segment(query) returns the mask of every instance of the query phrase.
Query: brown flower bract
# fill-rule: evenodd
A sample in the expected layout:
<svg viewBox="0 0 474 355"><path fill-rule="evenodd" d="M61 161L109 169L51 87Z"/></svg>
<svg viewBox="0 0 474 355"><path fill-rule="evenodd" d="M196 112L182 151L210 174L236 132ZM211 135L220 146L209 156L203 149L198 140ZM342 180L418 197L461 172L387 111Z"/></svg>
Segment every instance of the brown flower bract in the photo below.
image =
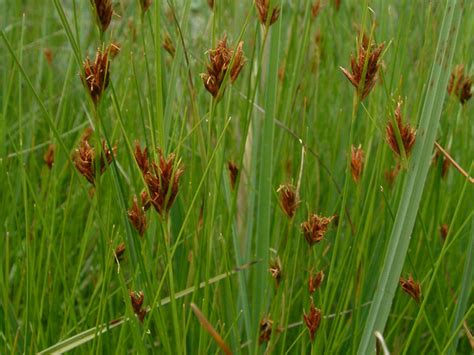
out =
<svg viewBox="0 0 474 355"><path fill-rule="evenodd" d="M83 66L84 73L80 76L89 93L94 103L97 105L102 95L108 86L109 84L109 68L110 64L109 57L109 49L107 49L103 52L98 48L95 60L92 64L89 57L84 61Z"/></svg>
<svg viewBox="0 0 474 355"><path fill-rule="evenodd" d="M291 219L294 215L300 202L297 195L296 189L293 185L289 184L284 184L286 185L281 185L277 191L279 192L280 202L281 207L285 213Z"/></svg>
<svg viewBox="0 0 474 355"><path fill-rule="evenodd" d="M461 64L456 66L451 74L448 85L447 89L449 94L457 96L462 104L465 104L472 96L471 89L472 83L472 79L469 77L464 75L464 66L465 65Z"/></svg>
<svg viewBox="0 0 474 355"><path fill-rule="evenodd" d="M401 106L402 102L399 101L396 108L395 113L395 117L403 146L407 156L410 155L412 149L416 139L416 130L408 124L404 125L403 120L401 113ZM399 146L397 138L395 129L391 121L389 121L386 130L386 140L391 148L397 155L401 155L401 150Z"/></svg>
<svg viewBox="0 0 474 355"><path fill-rule="evenodd" d="M317 243L324 239L324 236L327 231L329 225L333 220L335 216L327 217L319 216L315 214L311 214L308 219L308 220L302 223L301 226L305 238L309 245L312 246Z"/></svg>
<svg viewBox="0 0 474 355"><path fill-rule="evenodd" d="M360 144L356 149L356 147L352 145L351 148L351 172L353 179L356 183L358 183L362 174L364 163L364 152Z"/></svg>
<svg viewBox="0 0 474 355"><path fill-rule="evenodd" d="M324 279L325 273L321 270L315 275L310 275L308 281L308 290L310 294L314 293L317 289L319 289Z"/></svg>
<svg viewBox="0 0 474 355"><path fill-rule="evenodd" d="M144 208L138 206L137 198L138 197L134 196L132 206L128 212L128 217L131 223L138 232L140 236L143 236L146 230L147 226L146 215L144 209Z"/></svg>
<svg viewBox="0 0 474 355"><path fill-rule="evenodd" d="M313 301L311 301L311 304L309 314L304 313L304 314L303 318L309 333L311 341L314 341L316 332L318 330L322 316L321 310L315 307Z"/></svg>
<svg viewBox="0 0 474 355"><path fill-rule="evenodd" d="M110 25L113 13L112 1L110 0L91 0L91 2L95 9L96 15L102 31L105 32L109 26Z"/></svg>
<svg viewBox="0 0 474 355"><path fill-rule="evenodd" d="M421 296L421 288L419 283L415 281L414 280L410 274L407 280L402 277L401 276L399 282L402 289L402 290L410 296L418 303L419 303Z"/></svg>
<svg viewBox="0 0 474 355"><path fill-rule="evenodd" d="M270 4L270 0L255 0L255 4L257 11L258 16L260 21L263 25L267 25L267 20ZM275 23L278 19L280 14L280 8L277 6L275 6L272 11L271 17L269 20L268 26L270 26Z"/></svg>

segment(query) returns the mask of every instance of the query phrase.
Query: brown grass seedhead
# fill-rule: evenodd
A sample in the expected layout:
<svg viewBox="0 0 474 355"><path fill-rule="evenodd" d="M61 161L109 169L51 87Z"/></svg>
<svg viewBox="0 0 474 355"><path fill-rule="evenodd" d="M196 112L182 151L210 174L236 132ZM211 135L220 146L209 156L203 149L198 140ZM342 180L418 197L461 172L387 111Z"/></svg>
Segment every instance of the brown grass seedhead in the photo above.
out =
<svg viewBox="0 0 474 355"><path fill-rule="evenodd" d="M143 207L139 207L136 196L134 196L132 206L128 212L128 217L131 223L137 231L141 237L142 236L143 236L147 228L147 224L146 215Z"/></svg>
<svg viewBox="0 0 474 355"><path fill-rule="evenodd" d="M335 216L327 217L319 216L315 214L311 214L308 218L308 220L302 223L301 226L304 236L309 245L312 246L317 243L323 240L324 236L327 231L329 225L333 220Z"/></svg>
<svg viewBox="0 0 474 355"><path fill-rule="evenodd" d="M172 58L174 58L176 51L176 50L170 37L168 34L165 34L162 46L168 52Z"/></svg>
<svg viewBox="0 0 474 355"><path fill-rule="evenodd" d="M271 337L272 332L273 322L270 318L266 317L264 317L260 322L259 328L260 326L259 343L260 345L269 341Z"/></svg>
<svg viewBox="0 0 474 355"><path fill-rule="evenodd" d="M147 196L142 196L143 206L146 208L148 201L161 216L165 216L169 211L176 198L179 188L179 180L184 171L179 161L176 162L175 154L170 154L166 159L160 149L158 149L158 162L152 162L149 164L146 148L142 151L137 143L135 151L135 157L144 177L145 182L148 188L148 192Z"/></svg>
<svg viewBox="0 0 474 355"><path fill-rule="evenodd" d="M124 253L125 253L126 248L125 243L121 242L115 249L114 251L114 255L116 259L118 262L122 261Z"/></svg>
<svg viewBox="0 0 474 355"><path fill-rule="evenodd" d="M311 300L311 304L310 309L308 314L304 313L303 317L304 321L309 333L311 341L313 342L315 338L316 331L318 330L322 316L322 314L321 310L315 307L312 298Z"/></svg>
<svg viewBox="0 0 474 355"><path fill-rule="evenodd" d="M43 157L43 159L48 168L51 169L54 163L56 146L53 144L49 144L48 148Z"/></svg>
<svg viewBox="0 0 474 355"><path fill-rule="evenodd" d="M47 61L49 65L52 65L53 61L53 53L51 49L49 48L44 48L43 51L44 56Z"/></svg>
<svg viewBox="0 0 474 355"><path fill-rule="evenodd" d="M144 300L144 293L141 291L129 291L132 307L135 313L142 323L147 312L146 310L142 308Z"/></svg>
<svg viewBox="0 0 474 355"><path fill-rule="evenodd" d="M140 4L143 12L144 14L149 8L152 4L152 0L140 0Z"/></svg>
<svg viewBox="0 0 474 355"><path fill-rule="evenodd" d="M285 213L290 219L294 216L298 206L300 202L297 193L296 189L293 185L289 184L285 184L280 186L277 191L279 192L280 204L281 207Z"/></svg>
<svg viewBox="0 0 474 355"><path fill-rule="evenodd" d="M321 9L321 2L320 0L316 0L313 4L311 8L311 14L313 18L316 18L318 15Z"/></svg>
<svg viewBox="0 0 474 355"><path fill-rule="evenodd" d="M351 54L351 72L344 68L340 67L343 73L356 89L361 101L366 98L376 83L378 70L379 72L380 65L379 61L381 53L384 47L384 43L378 45L374 43L369 43L368 37L364 35L358 49L358 55L357 59Z"/></svg>
<svg viewBox="0 0 474 355"><path fill-rule="evenodd" d="M311 274L309 277L308 282L308 290L310 294L312 294L318 289L319 289L324 279L325 275L323 271L322 270L320 271L314 275Z"/></svg>
<svg viewBox="0 0 474 355"><path fill-rule="evenodd" d="M281 262L279 257L276 257L275 259L271 261L269 268L269 271L272 277L275 281L276 282L276 286L278 287L281 281L282 277L282 271Z"/></svg>
<svg viewBox="0 0 474 355"><path fill-rule="evenodd" d="M105 141L102 141L102 152L96 152L95 148L92 147L89 142L90 134L88 130L84 135L79 144L79 148L76 149L73 159L76 169L93 185L95 185L95 180L97 176L97 171L101 176L105 171L107 167L111 162L116 153L116 145L111 149L107 148ZM99 161L96 167L96 162L99 157Z"/></svg>
<svg viewBox="0 0 474 355"><path fill-rule="evenodd" d="M396 109L394 114L403 147L406 155L409 156L414 145L416 138L416 130L408 124L403 125L403 120L401 112L401 106L402 102L399 101ZM386 140L393 152L400 156L401 154L401 150L397 138L397 133L390 119L387 125L386 130Z"/></svg>
<svg viewBox="0 0 474 355"><path fill-rule="evenodd" d="M353 144L351 147L351 172L353 179L356 183L358 183L362 174L363 169L364 165L364 152L360 145L356 148Z"/></svg>
<svg viewBox="0 0 474 355"><path fill-rule="evenodd" d="M421 288L419 282L414 281L411 275L409 275L408 279L404 279L403 277L400 277L399 283L402 288L402 290L415 300L418 304L421 298Z"/></svg>
<svg viewBox="0 0 474 355"><path fill-rule="evenodd" d="M445 241L447 237L449 230L449 225L445 223L441 225L439 230L440 234L441 237L443 241Z"/></svg>
<svg viewBox="0 0 474 355"><path fill-rule="evenodd" d="M448 85L447 89L449 94L452 95L457 96L463 106L472 96L471 90L472 82L472 78L464 74L464 65L460 64L455 67L451 74Z"/></svg>
<svg viewBox="0 0 474 355"><path fill-rule="evenodd" d="M96 15L101 31L104 32L107 30L111 22L113 13L112 0L90 0L95 10Z"/></svg>
<svg viewBox="0 0 474 355"><path fill-rule="evenodd" d="M109 84L109 69L110 65L109 54L109 48L102 52L99 48L96 54L95 62L91 62L89 57L84 61L83 66L84 71L81 75L82 82L88 90L89 94L96 106L104 92L107 88Z"/></svg>
<svg viewBox="0 0 474 355"><path fill-rule="evenodd" d="M258 16L260 21L262 25L269 26L270 26L275 23L278 19L280 14L280 8L277 6L273 7L273 8L270 19L268 19L268 16L270 8L270 0L255 0L255 4L257 11ZM267 20L269 21L267 25Z"/></svg>
<svg viewBox="0 0 474 355"><path fill-rule="evenodd" d="M233 190L235 187L239 171L237 165L230 161L228 161L228 169L231 187Z"/></svg>
<svg viewBox="0 0 474 355"><path fill-rule="evenodd" d="M210 64L207 65L207 72L200 74L205 87L215 98L220 98L224 92L224 88L221 89L224 79L228 70L230 70L230 80L233 84L241 72L246 60L243 53L243 42L241 41L238 45L234 56L234 50L227 46L227 38L225 37L219 41L217 47L214 49L209 50L209 58Z"/></svg>

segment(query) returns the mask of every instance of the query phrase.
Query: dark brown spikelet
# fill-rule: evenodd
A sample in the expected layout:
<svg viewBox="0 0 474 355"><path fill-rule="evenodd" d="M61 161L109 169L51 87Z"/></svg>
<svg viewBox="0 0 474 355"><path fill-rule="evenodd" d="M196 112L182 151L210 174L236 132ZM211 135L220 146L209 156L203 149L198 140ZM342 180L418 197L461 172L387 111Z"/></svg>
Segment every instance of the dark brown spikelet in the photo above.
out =
<svg viewBox="0 0 474 355"><path fill-rule="evenodd" d="M351 147L351 172L353 179L356 183L358 183L362 174L363 169L364 165L364 152L360 145L356 148L353 144Z"/></svg>
<svg viewBox="0 0 474 355"><path fill-rule="evenodd" d="M91 2L94 7L99 26L102 32L105 32L108 28L111 22L113 13L112 0L91 0Z"/></svg>
<svg viewBox="0 0 474 355"><path fill-rule="evenodd" d="M304 236L309 245L312 246L317 243L324 239L324 236L327 231L329 225L333 220L335 216L327 217L319 216L315 214L311 214L306 221L301 224L301 228L304 234Z"/></svg>
<svg viewBox="0 0 474 355"><path fill-rule="evenodd" d="M232 190L233 188L234 190L237 179L239 171L239 170L236 164L235 165L232 161L228 161L228 167L229 177Z"/></svg>
<svg viewBox="0 0 474 355"><path fill-rule="evenodd" d="M358 49L358 55L357 59L351 54L351 72L344 68L340 67L343 73L356 89L361 101L366 98L376 83L378 70L379 72L380 65L379 61L381 53L384 47L384 43L378 45L374 43L370 44L368 38L364 35ZM363 78L365 64L366 68L365 77Z"/></svg>
<svg viewBox="0 0 474 355"><path fill-rule="evenodd" d="M266 317L264 317L260 322L259 345L260 343L260 345L269 341L271 337L272 332L273 322L270 318Z"/></svg>
<svg viewBox="0 0 474 355"><path fill-rule="evenodd" d="M309 277L308 282L308 290L310 294L312 294L318 289L319 289L324 279L325 274L324 273L322 270L320 271L314 275L311 274Z"/></svg>
<svg viewBox="0 0 474 355"><path fill-rule="evenodd" d="M403 145L404 149L406 155L409 156L414 145L416 138L416 130L407 123L406 125L403 124L403 120L401 112L401 106L402 102L400 100L394 113L400 135L401 141ZM397 134L393 125L391 121L389 121L386 128L386 140L393 152L400 156L401 154L401 150L397 138Z"/></svg>
<svg viewBox="0 0 474 355"><path fill-rule="evenodd" d="M399 282L403 291L409 295L411 297L418 303L419 303L421 296L421 288L419 283L413 280L412 276L410 274L407 280L402 277L401 276Z"/></svg>
<svg viewBox="0 0 474 355"><path fill-rule="evenodd" d="M43 51L44 56L46 59L49 65L52 65L53 61L53 53L51 49L49 48L44 48Z"/></svg>
<svg viewBox="0 0 474 355"><path fill-rule="evenodd" d="M275 23L278 19L280 14L280 8L277 6L273 7L273 8L270 19L269 20L268 19L268 15L270 8L270 0L255 0L255 4L257 11L258 16L260 21L262 25L270 26ZM268 21L269 21L267 25L267 19Z"/></svg>
<svg viewBox="0 0 474 355"><path fill-rule="evenodd" d="M142 151L137 143L135 151L135 157L143 175L146 184L148 188L148 193L144 196L142 192L142 201L148 201L161 216L165 216L169 211L176 198L179 187L179 180L184 171L179 161L175 163L175 154L171 154L166 158L163 156L162 151L158 148L158 163L152 161L149 166L147 155L146 148ZM146 210L148 202L142 204Z"/></svg>
<svg viewBox="0 0 474 355"><path fill-rule="evenodd" d="M126 244L122 242L115 248L114 252L114 256L118 262L122 261L123 257L124 254L126 249L125 245Z"/></svg>
<svg viewBox="0 0 474 355"><path fill-rule="evenodd" d="M464 65L460 64L455 67L451 74L448 85L447 89L449 94L452 95L457 96L463 106L472 96L471 89L472 83L472 79L464 74Z"/></svg>
<svg viewBox="0 0 474 355"><path fill-rule="evenodd" d="M275 281L276 282L276 286L278 287L281 281L282 277L282 271L281 262L279 257L276 257L276 258L272 260L269 267L269 271L272 277Z"/></svg>
<svg viewBox="0 0 474 355"><path fill-rule="evenodd" d="M56 146L53 144L49 144L48 148L43 157L43 159L48 168L51 169L54 163L55 156L55 152Z"/></svg>
<svg viewBox="0 0 474 355"><path fill-rule="evenodd" d="M152 4L152 0L140 0L140 4L143 12L144 14L149 8Z"/></svg>
<svg viewBox="0 0 474 355"><path fill-rule="evenodd" d="M279 192L280 204L281 208L290 219L294 216L298 206L300 202L297 195L296 189L293 185L289 184L285 184L280 186L277 191Z"/></svg>
<svg viewBox="0 0 474 355"><path fill-rule="evenodd" d="M230 79L231 83L234 83L242 69L246 60L243 54L243 41L239 42L234 56L234 50L227 46L227 38L225 37L219 41L217 47L214 49L209 50L209 58L210 64L207 65L207 72L200 74L205 87L215 98L220 98L224 92L224 88L221 89L224 79L229 68L231 65L230 72Z"/></svg>
<svg viewBox="0 0 474 355"><path fill-rule="evenodd" d="M105 141L102 141L102 152L97 152L89 143L90 134L88 130L83 136L79 144L79 148L77 148L73 157L74 163L77 170L94 186L97 175L96 173L98 169L99 175L104 173L107 167L111 162L116 153L116 149L115 145L112 149L107 148ZM96 159L99 158L98 166L96 166Z"/></svg>
<svg viewBox="0 0 474 355"><path fill-rule="evenodd" d="M84 71L81 75L82 82L88 90L89 94L96 106L104 92L107 88L109 84L109 69L110 65L109 56L109 48L102 52L99 48L96 54L95 60L92 64L89 57L84 61L83 66Z"/></svg>
<svg viewBox="0 0 474 355"><path fill-rule="evenodd" d="M321 9L321 2L320 0L316 0L312 5L311 10L311 14L313 18L316 18L318 15Z"/></svg>
<svg viewBox="0 0 474 355"><path fill-rule="evenodd" d="M136 196L134 196L132 206L128 212L128 217L131 223L137 231L141 237L142 236L143 236L147 228L147 224L146 215L143 207L139 207Z"/></svg>
<svg viewBox="0 0 474 355"><path fill-rule="evenodd" d="M168 34L165 34L162 46L170 55L170 56L174 58L176 50L170 37Z"/></svg>
<svg viewBox="0 0 474 355"><path fill-rule="evenodd" d="M311 304L310 309L308 314L304 313L303 317L304 321L309 333L311 341L313 342L315 338L316 331L318 330L322 316L321 310L315 307L312 298L311 300Z"/></svg>
<svg viewBox="0 0 474 355"><path fill-rule="evenodd" d="M144 308L143 310L144 295L142 291L130 291L129 293L133 310L142 323L147 312Z"/></svg>
<svg viewBox="0 0 474 355"><path fill-rule="evenodd" d="M448 224L445 223L441 225L439 230L440 234L441 237L443 241L445 241L447 237L449 230L449 228Z"/></svg>

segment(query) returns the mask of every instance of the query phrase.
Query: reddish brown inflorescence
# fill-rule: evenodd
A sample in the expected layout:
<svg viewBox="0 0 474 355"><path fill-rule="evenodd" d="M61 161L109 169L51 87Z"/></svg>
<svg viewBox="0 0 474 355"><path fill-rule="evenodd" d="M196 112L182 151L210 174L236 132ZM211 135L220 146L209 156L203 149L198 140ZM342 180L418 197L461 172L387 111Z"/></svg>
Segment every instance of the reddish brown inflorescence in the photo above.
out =
<svg viewBox="0 0 474 355"><path fill-rule="evenodd" d="M270 318L266 317L264 317L260 322L259 344L265 343L269 341L271 337L272 332L273 322Z"/></svg>
<svg viewBox="0 0 474 355"><path fill-rule="evenodd" d="M288 217L291 218L294 216L298 206L300 202L298 198L296 189L293 185L289 184L284 184L286 185L281 185L278 189L280 201L280 205L283 210Z"/></svg>
<svg viewBox="0 0 474 355"><path fill-rule="evenodd" d="M356 149L356 147L352 145L351 148L351 172L353 179L356 183L358 183L362 174L364 163L364 152L360 144Z"/></svg>
<svg viewBox="0 0 474 355"><path fill-rule="evenodd" d="M239 171L237 165L230 161L229 160L228 165L229 178L230 180L231 188L234 190L237 179Z"/></svg>
<svg viewBox="0 0 474 355"><path fill-rule="evenodd" d="M112 1L110 0L91 0L91 2L94 7L99 25L100 29L104 32L106 31L110 24L112 19L113 12Z"/></svg>
<svg viewBox="0 0 474 355"><path fill-rule="evenodd" d="M324 273L322 270L320 271L314 275L311 274L309 277L308 282L308 290L310 294L312 294L318 289L319 289L324 279L325 274Z"/></svg>
<svg viewBox="0 0 474 355"><path fill-rule="evenodd" d="M48 148L43 157L43 159L48 168L51 169L54 163L56 146L53 144L49 144Z"/></svg>
<svg viewBox="0 0 474 355"><path fill-rule="evenodd" d="M81 75L82 82L88 90L89 94L96 106L109 84L109 68L110 64L109 57L109 47L106 50L102 52L99 48L97 51L95 60L92 64L89 57L84 61L83 66L84 71Z"/></svg>
<svg viewBox="0 0 474 355"><path fill-rule="evenodd" d="M129 293L132 305L134 312L137 316L142 323L147 312L146 309L143 309L144 295L145 294L141 291L130 291Z"/></svg>
<svg viewBox="0 0 474 355"><path fill-rule="evenodd" d="M343 73L356 89L361 101L366 98L376 83L378 70L379 72L380 65L379 61L381 53L384 47L384 43L378 45L370 42L367 36L363 35L362 42L359 46L357 59L351 54L351 72L344 68L340 67Z"/></svg>
<svg viewBox="0 0 474 355"><path fill-rule="evenodd" d="M411 296L418 304L421 298L421 288L419 283L413 280L412 276L410 274L407 280L402 277L401 276L399 282L402 289L402 290L410 296Z"/></svg>
<svg viewBox="0 0 474 355"><path fill-rule="evenodd" d="M270 0L255 0L255 4L257 11L258 16L260 21L262 25L267 25L267 19L268 21L268 26L270 26L275 23L278 19L280 14L280 8L277 6L273 7L273 8L270 19L269 20L268 19L268 15L270 8Z"/></svg>
<svg viewBox="0 0 474 355"><path fill-rule="evenodd" d="M143 207L139 207L136 196L134 196L132 206L128 212L128 217L131 223L137 231L141 237L142 236L143 236L147 228L147 224L146 215Z"/></svg>
<svg viewBox="0 0 474 355"><path fill-rule="evenodd" d="M329 224L334 220L334 216L329 217L325 217L314 214L311 214L308 218L308 220L302 223L301 226L304 236L309 245L312 246L317 243L323 240L324 236L327 231Z"/></svg>
<svg viewBox="0 0 474 355"><path fill-rule="evenodd" d="M472 96L471 89L472 83L472 79L464 74L464 66L465 65L461 64L456 66L451 74L449 81L447 90L450 95L454 95L458 97L461 103L461 104L465 104Z"/></svg>
<svg viewBox="0 0 474 355"><path fill-rule="evenodd" d="M409 156L414 145L416 138L416 130L408 124L403 124L403 120L401 112L401 106L402 102L400 100L394 113L397 126L399 128L395 128L391 121L388 122L386 129L386 140L393 152L400 156L401 154L401 150L397 138L397 134L396 129L398 129L403 147L406 155Z"/></svg>
<svg viewBox="0 0 474 355"><path fill-rule="evenodd" d="M219 41L217 47L214 49L209 50L209 58L210 64L207 65L207 72L200 74L205 87L215 98L219 98L223 95L224 88L221 89L226 74L230 69L230 80L233 84L241 72L246 60L243 54L243 41L239 42L234 55L234 50L227 46L227 38L225 37Z"/></svg>
<svg viewBox="0 0 474 355"><path fill-rule="evenodd" d="M314 341L316 332L318 330L322 316L321 310L315 307L315 306L312 299L311 301L310 310L308 314L304 313L303 317L304 321L309 333L311 341Z"/></svg>

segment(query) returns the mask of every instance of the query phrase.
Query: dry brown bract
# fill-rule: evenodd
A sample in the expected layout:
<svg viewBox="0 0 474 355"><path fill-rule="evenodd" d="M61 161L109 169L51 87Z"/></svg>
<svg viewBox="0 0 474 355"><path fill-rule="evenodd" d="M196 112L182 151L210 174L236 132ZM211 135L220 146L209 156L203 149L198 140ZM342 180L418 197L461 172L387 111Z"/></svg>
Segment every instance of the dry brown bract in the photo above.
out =
<svg viewBox="0 0 474 355"><path fill-rule="evenodd" d="M165 34L162 46L170 55L170 56L174 58L176 50L170 37L168 34Z"/></svg>
<svg viewBox="0 0 474 355"><path fill-rule="evenodd" d="M329 225L333 220L335 216L327 217L319 216L315 214L311 214L308 219L308 220L302 223L301 226L305 238L309 245L312 246L317 243L324 239L324 236L327 231Z"/></svg>
<svg viewBox="0 0 474 355"><path fill-rule="evenodd" d="M130 291L129 293L132 305L134 312L142 323L147 312L146 310L142 308L144 300L144 295L142 291L134 292L135 291Z"/></svg>
<svg viewBox="0 0 474 355"><path fill-rule="evenodd" d="M451 74L447 89L449 94L457 96L462 104L465 104L472 96L471 90L472 82L472 78L464 75L464 66L465 65L461 64L456 66Z"/></svg>
<svg viewBox="0 0 474 355"><path fill-rule="evenodd" d="M270 340L272 331L273 323L273 321L267 317L264 317L260 322L260 327L259 344L261 344Z"/></svg>
<svg viewBox="0 0 474 355"><path fill-rule="evenodd" d="M421 288L419 283L413 280L412 276L410 274L407 280L402 277L401 276L399 282L402 289L402 290L410 296L418 303L419 303L421 296Z"/></svg>
<svg viewBox="0 0 474 355"><path fill-rule="evenodd" d="M263 25L267 25L267 19L270 6L270 0L255 0L255 3L257 11L258 16L260 21ZM268 26L270 26L274 23L276 22L279 17L280 13L280 9L278 6L274 6L272 12L271 17L269 20Z"/></svg>
<svg viewBox="0 0 474 355"><path fill-rule="evenodd" d="M277 286L278 287L281 281L282 275L282 271L281 262L279 257L276 257L270 264L269 271L272 277L275 281Z"/></svg>
<svg viewBox="0 0 474 355"><path fill-rule="evenodd" d="M340 67L343 73L356 89L358 92L359 97L361 101L366 98L376 83L377 75L380 65L379 61L381 53L384 47L384 43L377 45L374 43L369 43L369 39L364 34L361 45L359 43L358 53L358 57L357 59L351 54L351 66L352 74L344 68ZM362 77L365 73L365 78Z"/></svg>
<svg viewBox="0 0 474 355"><path fill-rule="evenodd" d="M99 23L100 29L104 32L106 31L109 26L110 25L113 13L112 1L110 0L91 0L91 2L94 7L96 14L97 19Z"/></svg>
<svg viewBox="0 0 474 355"><path fill-rule="evenodd" d="M313 4L311 8L311 14L313 18L316 18L318 15L321 9L321 4L320 0L316 0Z"/></svg>
<svg viewBox="0 0 474 355"><path fill-rule="evenodd" d="M126 248L125 243L121 242L116 248L114 251L114 255L116 259L117 263L118 262L122 261L124 253L125 253Z"/></svg>
<svg viewBox="0 0 474 355"><path fill-rule="evenodd" d="M55 151L56 147L54 144L50 144L48 147L48 148L43 157L45 164L49 167L47 168L51 169L54 163L55 155Z"/></svg>
<svg viewBox="0 0 474 355"><path fill-rule="evenodd" d="M280 201L280 205L283 210L288 217L292 218L294 215L300 202L297 195L296 189L293 185L289 184L285 184L280 186L277 191L279 192Z"/></svg>
<svg viewBox="0 0 474 355"><path fill-rule="evenodd" d="M358 183L362 174L364 163L364 152L360 144L356 149L356 147L352 145L351 148L351 172L353 179L356 183Z"/></svg>
<svg viewBox="0 0 474 355"><path fill-rule="evenodd" d="M313 301L312 299L309 314L304 313L303 317L310 336L311 341L314 341L316 332L318 330L322 316L321 310L315 307Z"/></svg>
<svg viewBox="0 0 474 355"><path fill-rule="evenodd" d="M179 180L184 171L179 161L175 163L175 154L171 154L166 158L163 156L162 151L158 148L158 163L153 161L150 165L146 148L142 151L137 143L135 150L135 158L142 172L146 184L148 188L148 195L142 196L143 205L146 209L149 202L161 216L165 216L169 211L177 195L179 187Z"/></svg>
<svg viewBox="0 0 474 355"><path fill-rule="evenodd" d="M319 289L324 279L325 274L324 273L321 269L316 275L310 275L308 281L308 290L310 294L312 294L318 289Z"/></svg>
<svg viewBox="0 0 474 355"><path fill-rule="evenodd" d="M134 196L132 206L128 212L128 217L131 223L137 231L141 237L142 236L143 236L147 228L147 224L146 215L143 207L139 207L138 205L137 198L138 197Z"/></svg>
<svg viewBox="0 0 474 355"><path fill-rule="evenodd" d="M230 161L228 163L228 169L231 187L233 190L235 187L235 186L237 179L238 173L239 171L237 165Z"/></svg>
<svg viewBox="0 0 474 355"><path fill-rule="evenodd" d="M116 153L116 146L113 147L112 150L107 147L105 141L102 141L102 152L96 153L95 149L89 144L90 131L86 131L79 144L79 148L77 148L73 157L74 163L77 170L93 185L95 185L95 180L97 176L97 170L99 175L103 174L107 167L111 162ZM99 154L100 158L97 167L96 164L96 160Z"/></svg>
<svg viewBox="0 0 474 355"><path fill-rule="evenodd" d="M239 42L234 56L234 50L227 46L227 38L225 37L219 41L217 47L214 49L209 50L209 58L210 64L207 65L207 73L202 73L201 75L204 85L209 92L216 98L224 93L224 88L221 88L228 69L231 65L230 72L230 79L231 83L234 83L241 71L244 65L246 60L243 53L243 41Z"/></svg>
<svg viewBox="0 0 474 355"><path fill-rule="evenodd" d="M92 64L89 57L85 60L83 64L83 68L84 72L81 74L81 78L89 93L94 103L97 105L103 93L109 85L109 68L110 64L109 57L109 49L107 48L103 53L99 48L97 51L95 60Z"/></svg>
<svg viewBox="0 0 474 355"><path fill-rule="evenodd" d="M449 230L449 228L448 224L445 223L441 225L439 230L440 234L441 237L443 241L445 241L447 237Z"/></svg>
<svg viewBox="0 0 474 355"><path fill-rule="evenodd" d="M403 123L403 119L401 113L401 106L402 102L400 100L394 113L400 135L401 140L406 155L409 156L415 142L416 136L416 130L407 123L405 126ZM391 148L397 155L401 155L401 150L399 146L397 138L397 134L393 125L391 121L389 121L386 130L386 140Z"/></svg>

